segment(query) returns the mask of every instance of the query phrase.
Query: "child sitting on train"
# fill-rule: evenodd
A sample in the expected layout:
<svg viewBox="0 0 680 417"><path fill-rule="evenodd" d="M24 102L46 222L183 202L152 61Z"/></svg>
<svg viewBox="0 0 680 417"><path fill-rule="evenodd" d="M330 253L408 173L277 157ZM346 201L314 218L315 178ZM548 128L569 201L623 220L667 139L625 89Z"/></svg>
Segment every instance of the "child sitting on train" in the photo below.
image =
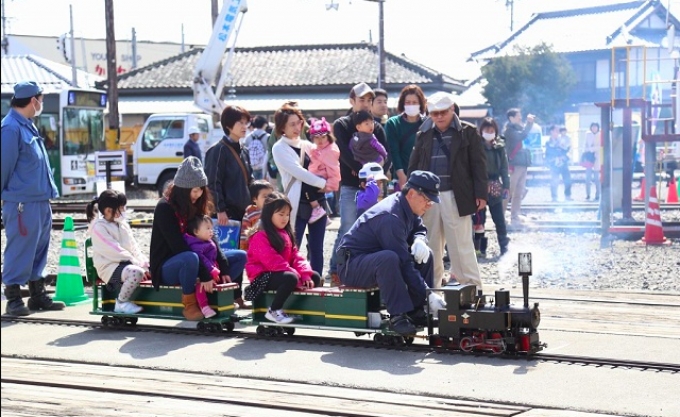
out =
<svg viewBox="0 0 680 417"><path fill-rule="evenodd" d="M317 287L320 283L320 275L312 269L310 264L298 251L290 221L292 206L287 197L282 193L275 191L266 197L262 210L262 214L256 231L252 229L252 234L249 239L249 244L246 271L252 283L245 291L245 300L253 300L266 290L276 290L276 294L265 316L268 320L283 324L291 323L294 319L286 314L283 310L283 306L286 300L295 289L301 289Z"/></svg>
<svg viewBox="0 0 680 417"><path fill-rule="evenodd" d="M377 163L373 162L369 162L364 165L359 172L360 188L356 195L357 215L359 216L383 198L385 186L388 180L381 166Z"/></svg>
<svg viewBox="0 0 680 417"><path fill-rule="evenodd" d="M142 307L135 304L130 299L134 291L145 278L149 279L149 264L148 259L141 251L125 218L127 198L124 193L108 188L86 205L86 218L90 224L89 231L91 238L93 254L93 262L99 276L106 284L109 290L119 293L115 303L114 311L118 313L135 314L142 311ZM100 213L98 217L96 211Z"/></svg>
<svg viewBox="0 0 680 417"><path fill-rule="evenodd" d="M220 268L218 262L218 245L214 238L214 229L212 219L206 215L198 215L188 221L184 238L191 250L198 255L199 259L210 273L213 279L217 283L226 283L232 281L228 275L221 275ZM196 298L200 309L205 318L215 317L216 313L209 305L207 295L200 282L196 283Z"/></svg>
<svg viewBox="0 0 680 417"><path fill-rule="evenodd" d="M239 245L241 250L248 250L248 230L256 225L260 218L262 209L265 199L270 193L274 191L274 187L267 180L255 180L250 184L249 188L252 204L247 207L241 225L240 243Z"/></svg>

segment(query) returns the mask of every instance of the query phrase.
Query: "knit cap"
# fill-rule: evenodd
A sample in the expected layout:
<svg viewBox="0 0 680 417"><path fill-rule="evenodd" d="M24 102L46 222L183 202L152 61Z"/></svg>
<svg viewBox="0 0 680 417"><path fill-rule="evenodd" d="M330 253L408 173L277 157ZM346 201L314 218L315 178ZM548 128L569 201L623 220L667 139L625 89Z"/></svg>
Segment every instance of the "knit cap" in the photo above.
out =
<svg viewBox="0 0 680 417"><path fill-rule="evenodd" d="M174 178L174 186L182 188L187 188L189 189L197 187L202 187L207 185L207 177L203 169L203 165L199 159L193 156L186 157L179 166Z"/></svg>

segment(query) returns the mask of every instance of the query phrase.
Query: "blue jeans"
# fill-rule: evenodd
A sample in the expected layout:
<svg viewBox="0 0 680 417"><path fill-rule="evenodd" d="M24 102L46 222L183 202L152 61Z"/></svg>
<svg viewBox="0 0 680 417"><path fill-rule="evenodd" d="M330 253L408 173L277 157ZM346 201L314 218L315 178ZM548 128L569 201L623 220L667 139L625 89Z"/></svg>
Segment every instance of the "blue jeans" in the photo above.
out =
<svg viewBox="0 0 680 417"><path fill-rule="evenodd" d="M186 251L173 256L165 261L162 267L162 283L169 286L176 285L181 285L183 294L187 295L194 294L197 280L199 264L199 258L197 254L190 251Z"/></svg>
<svg viewBox="0 0 680 417"><path fill-rule="evenodd" d="M238 284L239 288L234 291L234 298L237 299L242 297L242 290L243 272L247 259L247 255L246 251L235 249L222 251L224 254L229 264L229 275L232 282Z"/></svg>
<svg viewBox="0 0 680 417"><path fill-rule="evenodd" d="M356 195L359 190L357 187L341 186L340 189L340 214L341 218L339 230L333 247L333 250L330 262L329 272L332 273L337 272L337 264L335 258L335 254L342 238L350 229L356 220L357 218Z"/></svg>
<svg viewBox="0 0 680 417"><path fill-rule="evenodd" d="M305 230L308 227L309 232L307 241L308 245L308 250L311 267L315 271L321 276L322 274L324 262L323 256L323 245L326 228L326 217L324 217L312 224L308 224L306 220L297 217L295 224L295 232L296 244L300 249Z"/></svg>

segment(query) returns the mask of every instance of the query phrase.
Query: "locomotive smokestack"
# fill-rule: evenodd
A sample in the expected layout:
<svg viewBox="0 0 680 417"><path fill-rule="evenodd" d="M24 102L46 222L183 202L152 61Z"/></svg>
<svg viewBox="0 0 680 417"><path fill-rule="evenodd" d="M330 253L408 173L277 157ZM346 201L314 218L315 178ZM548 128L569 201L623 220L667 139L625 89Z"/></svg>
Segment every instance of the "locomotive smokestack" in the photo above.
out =
<svg viewBox="0 0 680 417"><path fill-rule="evenodd" d="M524 308L528 308L529 277L532 273L532 260L531 253L518 253L518 272L522 277L523 292L524 304Z"/></svg>

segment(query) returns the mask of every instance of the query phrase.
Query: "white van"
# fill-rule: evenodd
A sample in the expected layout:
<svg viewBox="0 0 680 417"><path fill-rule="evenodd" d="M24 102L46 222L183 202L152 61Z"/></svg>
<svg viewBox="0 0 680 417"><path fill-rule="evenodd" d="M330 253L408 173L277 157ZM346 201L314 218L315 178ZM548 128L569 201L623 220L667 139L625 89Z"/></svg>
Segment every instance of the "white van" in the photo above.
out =
<svg viewBox="0 0 680 417"><path fill-rule="evenodd" d="M176 113L178 114L154 114L149 117L142 129L134 145L133 162L134 182L136 186L157 189L160 195L167 186L173 179L178 166L183 161L183 148L189 138L188 129L192 126L196 126L200 131L200 138L198 143L204 158L206 150L221 137L223 131L212 128L212 117L205 114Z"/></svg>

